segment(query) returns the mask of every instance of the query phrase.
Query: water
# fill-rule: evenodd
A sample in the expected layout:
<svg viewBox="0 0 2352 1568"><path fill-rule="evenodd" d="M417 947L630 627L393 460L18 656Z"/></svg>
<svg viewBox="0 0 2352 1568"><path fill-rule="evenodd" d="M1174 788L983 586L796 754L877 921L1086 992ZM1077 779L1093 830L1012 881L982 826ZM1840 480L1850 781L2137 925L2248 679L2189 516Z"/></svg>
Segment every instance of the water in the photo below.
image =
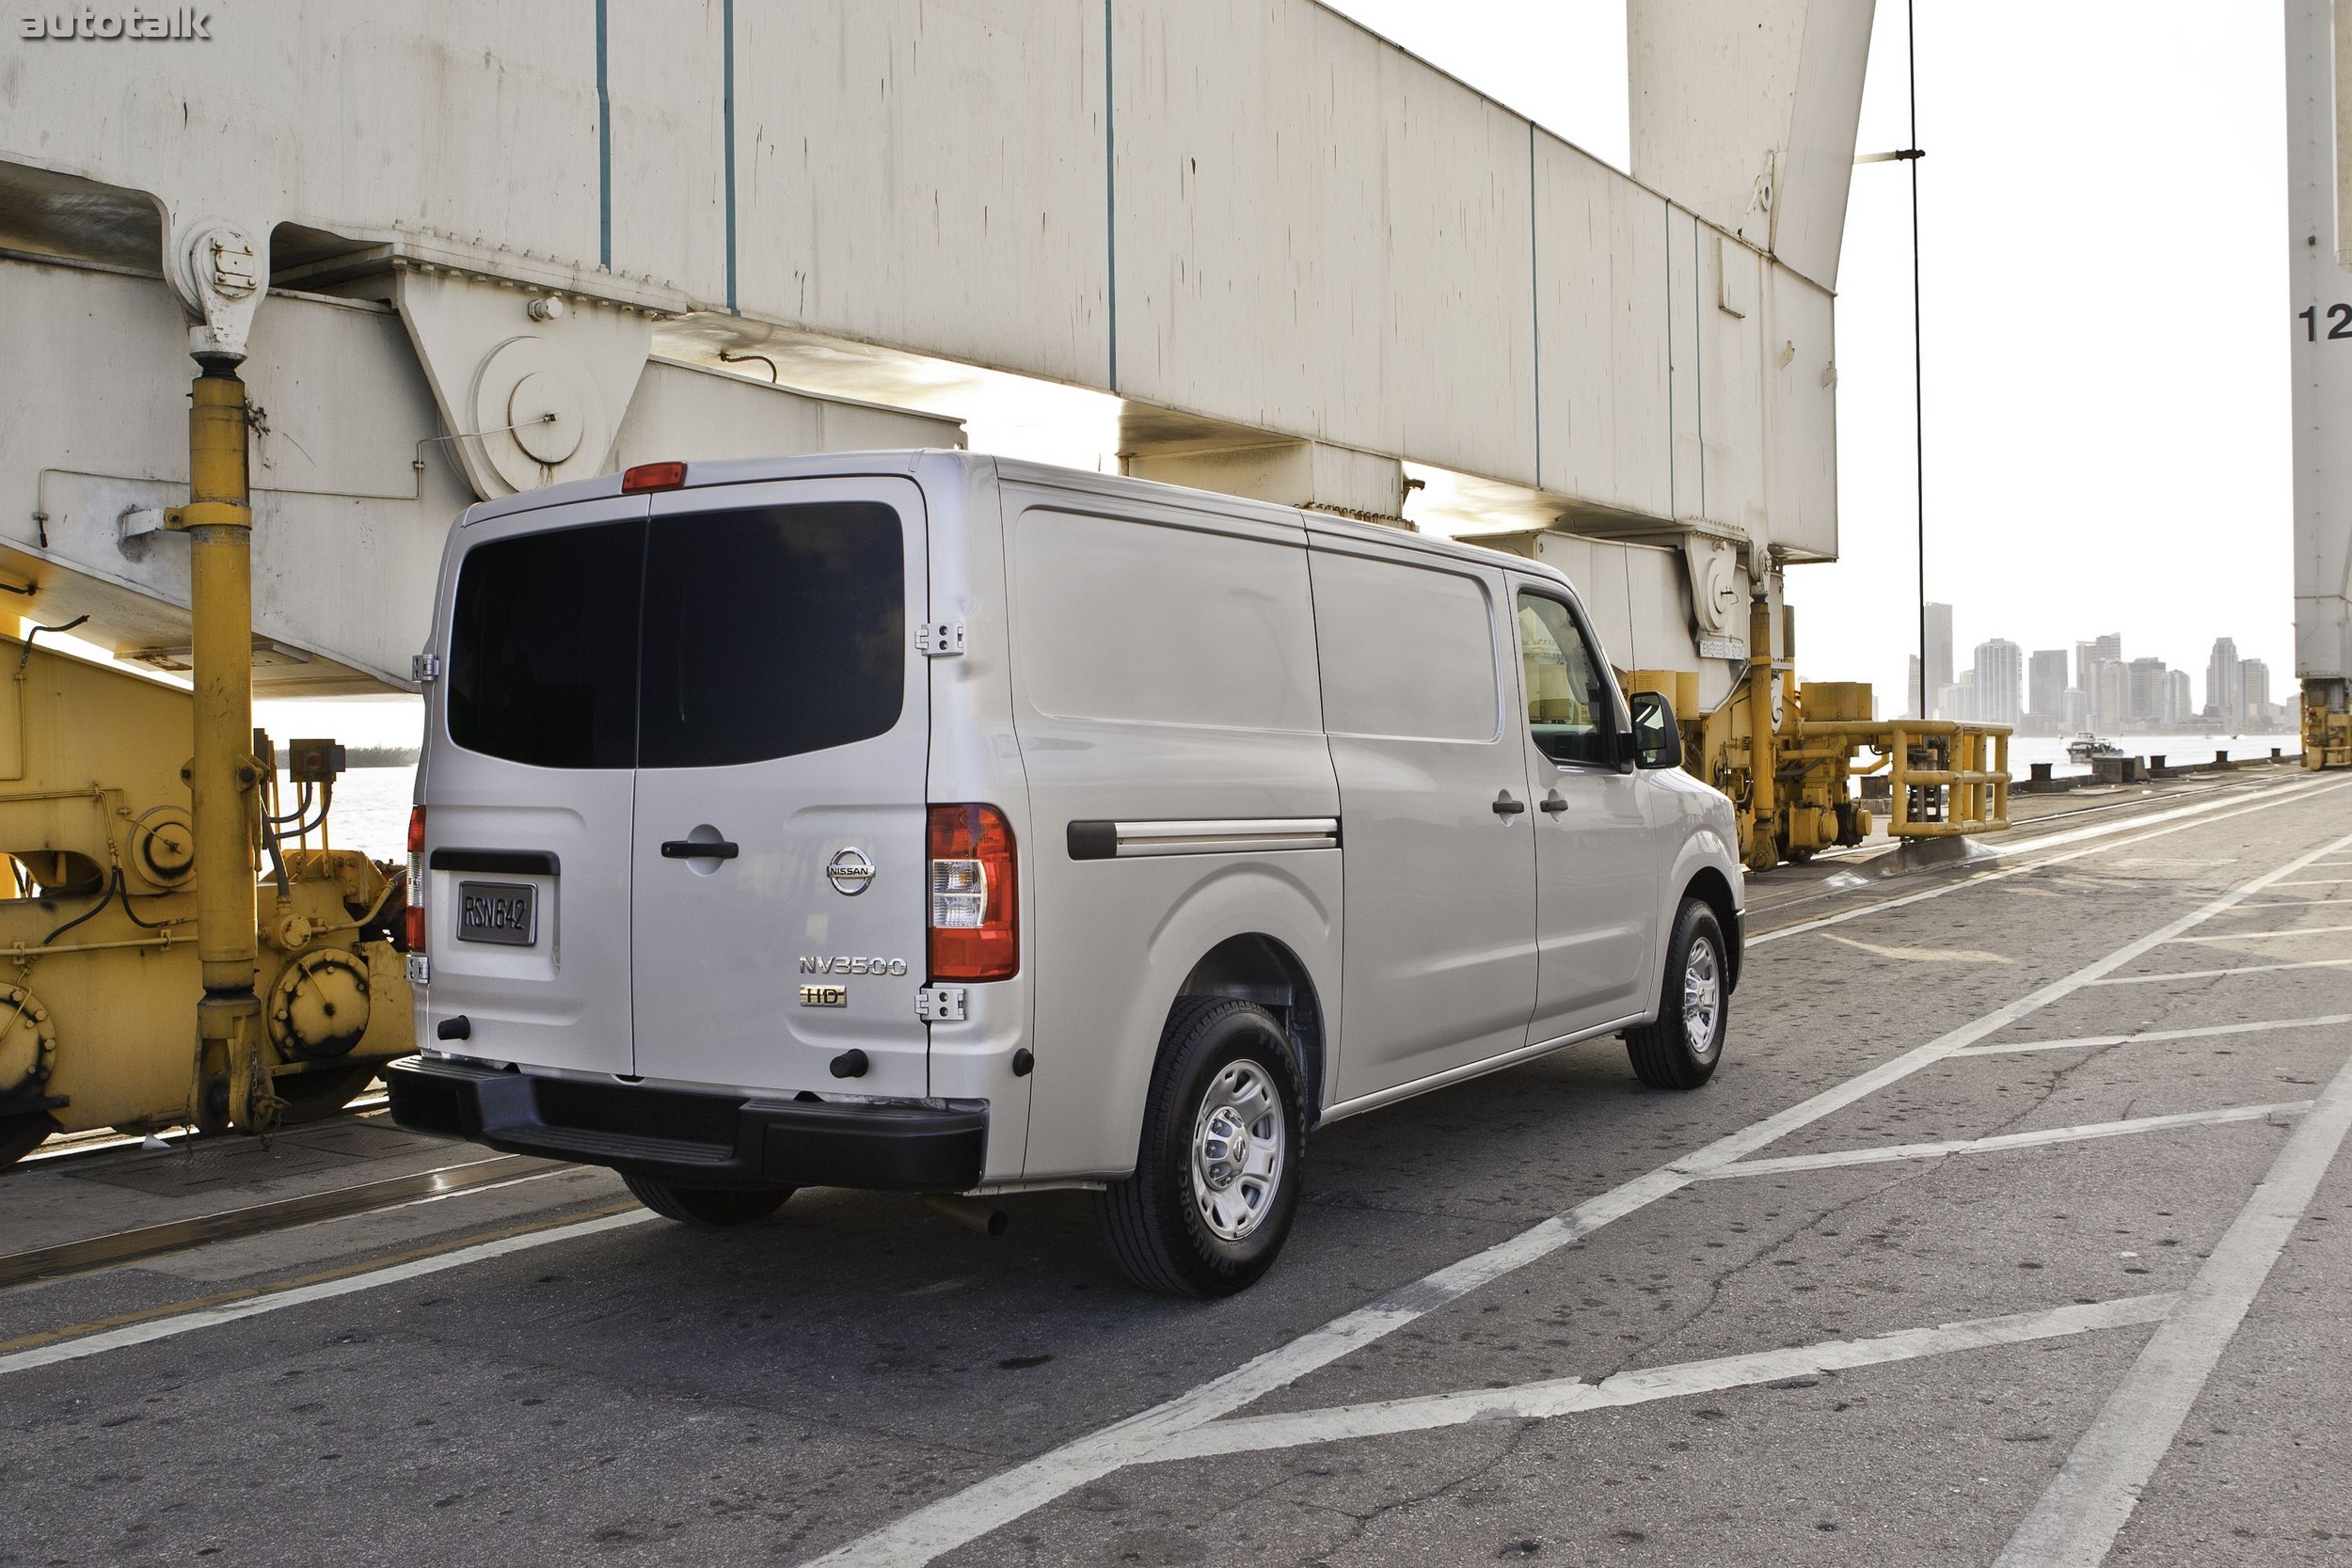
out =
<svg viewBox="0 0 2352 1568"><path fill-rule="evenodd" d="M407 824L412 801L416 768L409 766L351 768L337 779L329 825L330 841L334 847L362 850L372 859L405 863ZM281 810L293 811L299 790L280 775Z"/></svg>
<svg viewBox="0 0 2352 1568"><path fill-rule="evenodd" d="M2300 736L2294 735L2157 735L2122 734L2104 736L2126 754L2146 758L2163 754L2171 767L2211 762L2217 752L2227 752L2233 760L2267 759L2273 747L2291 756L2301 750ZM2009 749L2010 768L2013 778L2028 778L2032 762L2053 762L2057 776L2090 775L2090 765L2070 761L2065 749L2071 736L2011 736Z"/></svg>

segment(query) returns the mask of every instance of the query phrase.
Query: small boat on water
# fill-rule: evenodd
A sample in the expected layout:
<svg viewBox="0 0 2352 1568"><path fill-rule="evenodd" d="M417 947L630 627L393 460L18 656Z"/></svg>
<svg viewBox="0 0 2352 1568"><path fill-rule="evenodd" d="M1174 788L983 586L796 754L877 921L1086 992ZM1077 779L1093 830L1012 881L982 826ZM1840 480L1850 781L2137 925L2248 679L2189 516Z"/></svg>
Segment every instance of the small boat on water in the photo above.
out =
<svg viewBox="0 0 2352 1568"><path fill-rule="evenodd" d="M2070 759L2078 763L2085 763L2101 756L2120 756L2125 754L2122 749L2112 742L2086 732L2067 743L2067 753Z"/></svg>

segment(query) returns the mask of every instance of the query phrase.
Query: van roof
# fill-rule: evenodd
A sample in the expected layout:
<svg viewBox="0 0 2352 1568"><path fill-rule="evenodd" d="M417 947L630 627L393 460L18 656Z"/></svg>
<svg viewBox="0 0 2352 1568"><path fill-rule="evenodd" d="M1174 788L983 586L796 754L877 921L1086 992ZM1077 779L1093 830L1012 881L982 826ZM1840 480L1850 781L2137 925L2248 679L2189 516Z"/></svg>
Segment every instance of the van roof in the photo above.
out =
<svg viewBox="0 0 2352 1568"><path fill-rule="evenodd" d="M897 475L945 477L945 469L989 470L999 480L1106 498L1211 508L1233 516L1301 524L1319 536L1357 539L1491 565L1500 559L1523 573L1569 584L1565 575L1546 563L1484 546L1341 515L1163 483L950 449L910 449L804 454L787 457L689 462L687 489L797 478ZM460 526L532 510L621 495L621 474L612 473L475 503L462 515Z"/></svg>

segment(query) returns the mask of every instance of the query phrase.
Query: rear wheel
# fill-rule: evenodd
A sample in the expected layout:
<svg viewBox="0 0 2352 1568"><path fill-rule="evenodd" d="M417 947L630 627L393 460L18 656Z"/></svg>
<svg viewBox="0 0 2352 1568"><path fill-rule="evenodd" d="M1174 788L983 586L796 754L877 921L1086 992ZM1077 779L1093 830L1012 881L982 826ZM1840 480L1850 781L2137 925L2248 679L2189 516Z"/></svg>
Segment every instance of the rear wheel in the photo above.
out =
<svg viewBox="0 0 2352 1568"><path fill-rule="evenodd" d="M1658 1018L1651 1023L1627 1032L1624 1037L1636 1075L1652 1087L1684 1090L1698 1087L1709 1079L1719 1064L1727 1022L1728 969L1722 927L1710 907L1696 899L1686 899L1679 908L1670 939Z"/></svg>
<svg viewBox="0 0 2352 1568"><path fill-rule="evenodd" d="M626 1186L646 1208L662 1216L699 1228L723 1228L755 1223L770 1216L791 1196L794 1189L691 1188L636 1174L622 1173Z"/></svg>
<svg viewBox="0 0 2352 1568"><path fill-rule="evenodd" d="M1231 1294L1248 1287L1270 1269L1290 1230L1299 1194L1298 1165L1304 1135L1302 1090L1281 1024L1264 1008L1239 999L1211 997L1183 1000L1168 1020L1147 1106L1136 1172L1098 1196L1097 1210L1108 1248L1121 1272L1137 1286L1162 1293L1199 1298Z"/></svg>

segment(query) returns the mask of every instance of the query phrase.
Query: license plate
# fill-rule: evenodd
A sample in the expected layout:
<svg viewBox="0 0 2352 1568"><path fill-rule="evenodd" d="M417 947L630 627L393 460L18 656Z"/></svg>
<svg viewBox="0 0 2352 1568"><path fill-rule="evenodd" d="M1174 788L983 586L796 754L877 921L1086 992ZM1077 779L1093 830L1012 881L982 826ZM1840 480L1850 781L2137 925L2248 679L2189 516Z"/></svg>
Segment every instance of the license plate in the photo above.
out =
<svg viewBox="0 0 2352 1568"><path fill-rule="evenodd" d="M459 914L456 935L459 940L510 945L535 945L536 888L532 885L467 880L458 882Z"/></svg>

